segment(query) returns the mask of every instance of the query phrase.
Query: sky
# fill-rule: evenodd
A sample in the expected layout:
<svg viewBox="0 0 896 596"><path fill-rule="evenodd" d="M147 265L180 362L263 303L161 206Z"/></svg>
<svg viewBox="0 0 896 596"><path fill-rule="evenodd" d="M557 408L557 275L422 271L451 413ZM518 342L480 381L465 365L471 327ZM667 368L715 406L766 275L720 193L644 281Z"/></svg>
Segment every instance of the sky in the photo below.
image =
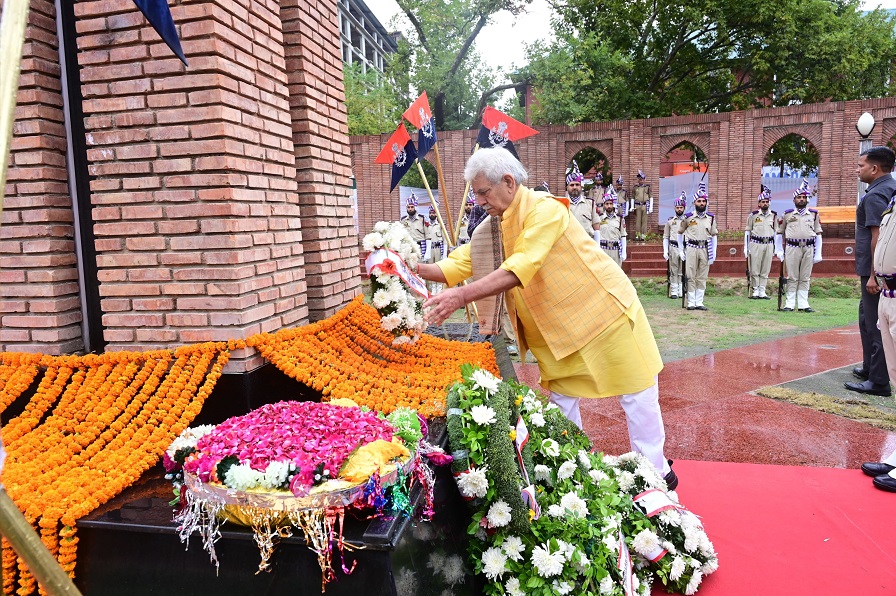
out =
<svg viewBox="0 0 896 596"><path fill-rule="evenodd" d="M476 46L486 62L494 68L508 72L515 66L525 65L525 52L524 43L531 43L548 39L552 33L550 26L552 11L547 0L533 0L526 13L515 17L506 12L500 13L493 18L494 22L483 29L476 41ZM395 0L363 0L368 7L388 30L391 18L401 12ZM862 7L867 10L880 6L884 8L896 8L896 0L863 0ZM512 30L512 35L508 35L508 30Z"/></svg>

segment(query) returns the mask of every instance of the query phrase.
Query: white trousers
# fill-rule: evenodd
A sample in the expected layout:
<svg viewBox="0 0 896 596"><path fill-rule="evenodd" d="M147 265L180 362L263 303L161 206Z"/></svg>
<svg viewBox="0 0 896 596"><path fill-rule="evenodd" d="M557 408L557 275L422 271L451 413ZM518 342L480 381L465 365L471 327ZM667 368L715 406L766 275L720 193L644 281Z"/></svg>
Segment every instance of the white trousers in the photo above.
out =
<svg viewBox="0 0 896 596"><path fill-rule="evenodd" d="M665 431L658 399L658 385L656 381L651 387L639 392L620 396L620 402L625 413L630 440L631 450L643 455L665 476L671 469L664 454ZM563 414L580 428L583 428L580 410L580 398L551 392L550 401L558 406Z"/></svg>

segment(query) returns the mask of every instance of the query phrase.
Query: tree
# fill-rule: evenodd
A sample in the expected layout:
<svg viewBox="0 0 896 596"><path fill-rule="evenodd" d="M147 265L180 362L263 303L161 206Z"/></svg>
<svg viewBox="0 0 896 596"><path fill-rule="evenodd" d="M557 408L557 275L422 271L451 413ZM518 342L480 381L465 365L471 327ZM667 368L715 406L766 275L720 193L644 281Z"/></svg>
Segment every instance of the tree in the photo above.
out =
<svg viewBox="0 0 896 596"><path fill-rule="evenodd" d="M570 0L559 8L559 41L546 48L530 49L530 82L535 84L539 123L570 123L613 118L637 118L731 110L774 105L883 96L893 92L891 66L896 58L893 23L883 11L860 12L859 0L701 0L695 4L668 0Z"/></svg>
<svg viewBox="0 0 896 596"><path fill-rule="evenodd" d="M475 39L494 14L504 10L517 14L532 0L396 0L411 26L406 39L399 41L399 50L393 57L388 70L397 91L408 103L419 93L425 90L429 96L438 128L447 130L467 128L475 125L479 116L478 108L482 94L493 89L495 74L483 64L473 46Z"/></svg>
<svg viewBox="0 0 896 596"><path fill-rule="evenodd" d="M766 157L768 164L779 168L782 177L787 166L799 170L805 175L817 171L819 164L819 156L815 147L807 139L797 134L793 133L784 136L772 145Z"/></svg>
<svg viewBox="0 0 896 596"><path fill-rule="evenodd" d="M360 63L344 66L344 73L346 104L348 119L348 131L350 135L360 135L379 134L393 131L401 117L403 109L399 107L395 94L384 79L383 75L373 70L363 73Z"/></svg>

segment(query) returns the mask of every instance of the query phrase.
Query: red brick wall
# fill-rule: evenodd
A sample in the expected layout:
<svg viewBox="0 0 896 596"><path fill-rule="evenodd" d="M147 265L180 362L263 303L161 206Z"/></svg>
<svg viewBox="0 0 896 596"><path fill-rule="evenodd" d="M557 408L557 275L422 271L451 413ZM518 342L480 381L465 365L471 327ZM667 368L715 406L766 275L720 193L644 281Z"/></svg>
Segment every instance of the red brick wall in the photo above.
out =
<svg viewBox="0 0 896 596"><path fill-rule="evenodd" d="M683 141L692 142L706 154L709 165L711 206L722 228L740 230L746 213L755 208L755 193L766 153L774 142L789 133L800 133L814 144L820 156L818 197L821 205L855 204L857 187L854 171L857 158L859 138L854 126L862 112L869 111L878 122L870 138L876 144L884 144L896 135L896 97L862 101L838 102L689 116L582 124L574 127L555 126L537 127L539 134L517 143L518 154L529 170L531 186L546 180L554 191L563 190L565 167L577 152L589 146L601 151L609 160L614 176L623 175L628 187L634 182L637 169L644 170L648 183L658 188L660 163L668 151ZM372 162L386 141L387 135L352 138L352 160L358 183L359 223L362 234L380 219L396 219L400 214L396 191L388 195L389 168ZM475 131L440 132L440 151L450 188L456 189L451 197L452 213L456 215L463 186L462 171L466 159L475 143ZM650 224L658 227L656 209Z"/></svg>
<svg viewBox="0 0 896 596"><path fill-rule="evenodd" d="M104 0L75 3L84 111L104 334L109 350L141 350L211 340L240 338L329 316L359 292L357 245L350 198L350 162L335 3L300 0L169 1L190 66L184 67L165 46L130 0ZM0 273L5 284L0 349L62 353L80 350L80 303L76 275L71 202L66 183L65 148L53 3L33 0L26 46L0 252ZM236 354L228 370L252 369L261 362L256 355Z"/></svg>
<svg viewBox="0 0 896 596"><path fill-rule="evenodd" d="M23 53L9 169L0 232L0 283L3 287L0 305L0 345L12 346L21 351L39 351L55 355L77 351L83 348L77 266L74 251L73 212L68 188L65 159L66 145L61 93L54 4L46 0L32 0Z"/></svg>

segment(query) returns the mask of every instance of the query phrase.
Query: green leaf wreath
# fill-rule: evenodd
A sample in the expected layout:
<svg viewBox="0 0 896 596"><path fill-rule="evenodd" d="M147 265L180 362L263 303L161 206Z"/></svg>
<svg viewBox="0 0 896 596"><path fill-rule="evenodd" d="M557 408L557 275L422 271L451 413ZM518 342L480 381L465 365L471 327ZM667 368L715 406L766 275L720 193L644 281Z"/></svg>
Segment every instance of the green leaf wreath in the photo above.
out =
<svg viewBox="0 0 896 596"><path fill-rule="evenodd" d="M631 453L616 457L592 453L590 439L556 408L523 384L501 381L484 370L463 366L462 381L451 387L448 394L448 426L455 476L460 491L474 510L470 550L472 566L487 577L486 593L492 595L624 595L626 580L634 593L648 595L655 576L672 591L694 594L705 575L717 570L718 558L698 518L679 505L676 493L667 491L660 473L641 455ZM646 491L661 495L667 505L649 517L642 505L634 500ZM518 457L515 447L516 420L521 416L530 437ZM538 505L531 509L521 495L526 476L534 485ZM620 572L620 564L630 553L631 575Z"/></svg>

